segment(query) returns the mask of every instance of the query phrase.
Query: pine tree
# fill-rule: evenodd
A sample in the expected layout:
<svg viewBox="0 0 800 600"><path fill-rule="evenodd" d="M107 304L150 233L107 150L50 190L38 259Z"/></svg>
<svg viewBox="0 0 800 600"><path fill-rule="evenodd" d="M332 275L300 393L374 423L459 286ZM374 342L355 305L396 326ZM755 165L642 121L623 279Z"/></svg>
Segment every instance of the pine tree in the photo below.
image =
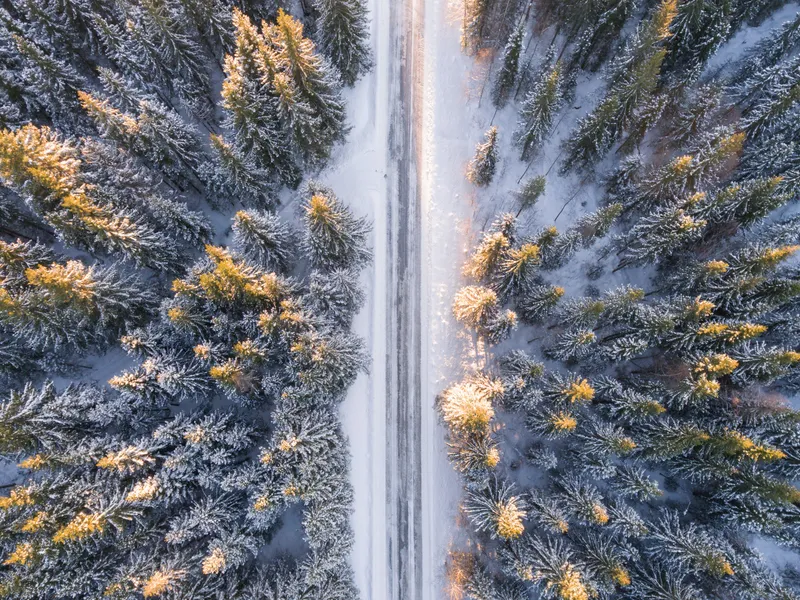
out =
<svg viewBox="0 0 800 600"><path fill-rule="evenodd" d="M588 600L590 585L582 569L583 565L575 557L574 552L563 539L547 537L543 539L535 536L525 536L517 547L507 547L502 550L501 559L508 571L522 581L535 584L541 596L550 600Z"/></svg>
<svg viewBox="0 0 800 600"><path fill-rule="evenodd" d="M594 333L587 330L579 329L565 332L551 345L545 348L544 352L547 357L556 360L565 361L579 359L588 355L592 350L592 346L596 341L596 337Z"/></svg>
<svg viewBox="0 0 800 600"><path fill-rule="evenodd" d="M236 31L235 54L225 57L225 79L222 90L222 105L226 112L225 126L232 132L236 142L236 150L246 158L252 159L257 167L267 170L283 183L295 188L299 183L300 177L295 150L284 143L288 135L288 124L281 122L278 116L277 100L270 94L269 86L263 83L264 79L271 80L275 73L275 56L248 17L235 8L233 12L233 23ZM223 158L223 166L227 161Z"/></svg>
<svg viewBox="0 0 800 600"><path fill-rule="evenodd" d="M457 320L470 327L480 330L485 328L498 315L498 301L497 294L489 288L476 286L468 286L460 289L456 294L453 305L453 313Z"/></svg>
<svg viewBox="0 0 800 600"><path fill-rule="evenodd" d="M793 49L797 48L800 38L800 17L796 16L792 20L787 21L760 40L748 51L732 79L736 83L742 82L757 72L773 67L784 57L790 55Z"/></svg>
<svg viewBox="0 0 800 600"><path fill-rule="evenodd" d="M516 83L519 72L519 64L522 47L525 35L525 22L520 20L506 43L501 60L502 62L494 83L492 91L492 101L495 107L499 109L504 107L508 101L509 96L513 88Z"/></svg>
<svg viewBox="0 0 800 600"><path fill-rule="evenodd" d="M181 11L165 0L146 0L129 11L129 17L125 22L126 32L132 42L131 49L142 66L152 67L160 83L175 91L185 106L199 118L205 118L211 112L211 104L208 94L208 74L202 60L206 55L187 30L187 21Z"/></svg>
<svg viewBox="0 0 800 600"><path fill-rule="evenodd" d="M367 10L362 0L315 0L315 7L319 14L317 25L319 31L320 49L337 69L343 82L351 87L362 73L367 71L371 66L370 52L367 46Z"/></svg>
<svg viewBox="0 0 800 600"><path fill-rule="evenodd" d="M513 487L493 479L484 490L468 493L466 500L466 512L478 531L488 531L492 537L498 537L504 540L511 540L519 538L524 532L523 520L525 516L526 505L521 497L513 495Z"/></svg>
<svg viewBox="0 0 800 600"><path fill-rule="evenodd" d="M774 89L767 89L748 111L742 123L742 127L749 137L756 138L785 124L785 117L792 112L793 107L800 101L800 84L789 87L782 85Z"/></svg>
<svg viewBox="0 0 800 600"><path fill-rule="evenodd" d="M306 228L304 246L309 253L313 264L324 269L345 268L361 266L370 258L371 254L366 245L369 226L365 219L357 219L348 208L341 204L331 190L315 183L309 183L306 194L307 198L303 208Z"/></svg>
<svg viewBox="0 0 800 600"><path fill-rule="evenodd" d="M647 598L662 598L670 600L679 600L699 597L700 592L695 585L688 581L686 575L673 569L665 568L657 563L633 572L630 592L634 598L643 600Z"/></svg>
<svg viewBox="0 0 800 600"><path fill-rule="evenodd" d="M538 150L550 131L554 117L563 100L564 92L564 84L561 64L557 61L552 67L543 71L535 84L524 100L520 110L520 117L514 133L515 144L521 149L521 160L529 160Z"/></svg>
<svg viewBox="0 0 800 600"><path fill-rule="evenodd" d="M617 474L614 479L614 488L621 496L626 497L634 498L640 501L646 501L663 495L658 483L650 478L641 468L631 467L624 467L617 470Z"/></svg>
<svg viewBox="0 0 800 600"><path fill-rule="evenodd" d="M800 362L800 354L790 350L768 346L762 342L746 343L739 348L731 352L731 356L738 362L738 368L734 371L733 380L742 385L757 381L767 383L788 375Z"/></svg>
<svg viewBox="0 0 800 600"><path fill-rule="evenodd" d="M276 66L290 77L297 89L299 94L311 107L315 121L318 125L314 139L309 141L308 155L316 159L327 158L334 143L342 139L346 131L344 107L339 87L327 63L315 53L314 44L303 36L303 25L288 14L279 9L275 25L269 26L264 33L274 47Z"/></svg>
<svg viewBox="0 0 800 600"><path fill-rule="evenodd" d="M495 286L502 297L515 297L523 290L529 288L533 282L540 263L540 256L539 247L533 244L523 244L518 248L513 248L507 251L505 259L503 259L498 268L497 281Z"/></svg>
<svg viewBox="0 0 800 600"><path fill-rule="evenodd" d="M196 130L181 119L177 114L155 101L145 99L139 100L137 114L133 116L114 109L107 101L102 101L85 92L78 92L78 96L83 107L95 123L103 136L142 156L153 166L175 175L181 175L190 179L197 174L201 162L203 158L199 136Z"/></svg>
<svg viewBox="0 0 800 600"><path fill-rule="evenodd" d="M483 281L496 276L498 268L506 256L514 237L515 219L509 215L503 215L495 221L483 235L480 242L462 269L463 273L478 281Z"/></svg>
<svg viewBox="0 0 800 600"><path fill-rule="evenodd" d="M22 80L38 103L42 105L51 117L73 127L79 121L75 94L86 85L84 80L71 65L60 60L32 41L18 34L11 34L24 67L20 74Z"/></svg>
<svg viewBox="0 0 800 600"><path fill-rule="evenodd" d="M571 61L584 69L595 71L601 66L620 31L636 8L636 3L629 0L619 0L601 4L597 7L600 13L591 25L579 36Z"/></svg>
<svg viewBox="0 0 800 600"><path fill-rule="evenodd" d="M682 209L666 209L655 212L651 217L643 217L632 229L623 243L623 255L617 270L631 265L652 263L668 257L675 251L700 237L707 223L705 220L693 218Z"/></svg>
<svg viewBox="0 0 800 600"><path fill-rule="evenodd" d="M490 0L468 0L464 6L463 18L461 32L461 41L462 47L471 53L475 52L480 46L483 41L485 26L490 4Z"/></svg>
<svg viewBox="0 0 800 600"><path fill-rule="evenodd" d="M326 316L337 325L343 327L349 327L354 315L362 306L365 300L365 295L359 285L356 271L352 270L337 269L329 273L314 272L311 276L309 285L308 302L318 313Z"/></svg>
<svg viewBox="0 0 800 600"><path fill-rule="evenodd" d="M468 167L467 174L467 179L476 186L483 187L487 186L491 182L494 177L496 170L498 158L497 141L497 127L492 126L485 134L485 141L477 146L475 155Z"/></svg>
<svg viewBox="0 0 800 600"><path fill-rule="evenodd" d="M295 236L291 229L274 214L260 211L240 211L235 214L233 224L234 242L239 249L243 256L255 264L266 269L274 269L280 272L287 272L293 261L294 249L296 245Z"/></svg>
<svg viewBox="0 0 800 600"><path fill-rule="evenodd" d="M717 128L696 141L691 153L674 158L668 164L647 173L626 192L625 206L627 211L633 208L644 211L688 198L715 184L720 172L725 165L738 157L742 150L745 138L743 133L733 131L729 128Z"/></svg>
<svg viewBox="0 0 800 600"><path fill-rule="evenodd" d="M546 180L544 176L535 176L524 183L520 190L514 193L519 203L520 207L516 215L518 218L523 210L533 207L545 191Z"/></svg>
<svg viewBox="0 0 800 600"><path fill-rule="evenodd" d="M667 134L672 144L677 147L682 147L691 140L697 138L709 125L713 116L720 107L722 90L719 86L710 84L701 86L689 92L685 100L669 123Z"/></svg>
<svg viewBox="0 0 800 600"><path fill-rule="evenodd" d="M439 408L446 423L456 430L477 434L487 432L489 424L495 413L492 402L503 393L503 386L501 382L484 377L475 377L461 382L446 389L438 400Z"/></svg>
<svg viewBox="0 0 800 600"><path fill-rule="evenodd" d="M522 291L517 302L517 308L521 317L525 322L532 323L537 323L542 321L553 312L564 293L564 289L557 286L551 286L542 285L528 287Z"/></svg>
<svg viewBox="0 0 800 600"><path fill-rule="evenodd" d="M680 72L687 72L701 67L731 35L734 7L730 2L699 0L693 0L679 4L671 29L674 35L669 44L669 67Z"/></svg>
<svg viewBox="0 0 800 600"><path fill-rule="evenodd" d="M206 186L209 201L218 205L217 198L221 196L231 203L238 199L247 206L271 208L275 201L269 181L269 172L257 166L254 157L245 155L218 135L212 133L210 138L213 157L211 161L203 163L200 168L199 176Z"/></svg>
<svg viewBox="0 0 800 600"><path fill-rule="evenodd" d="M619 97L615 94L610 94L588 115L579 121L577 127L564 145L566 156L564 163L564 169L585 169L608 151L620 134L618 117L621 105Z"/></svg>
<svg viewBox="0 0 800 600"><path fill-rule="evenodd" d="M74 146L63 141L50 128L28 125L14 132L0 132L0 175L14 189L21 193L26 202L68 242L90 249L102 248L142 264L162 269L172 269L178 261L177 253L163 237L135 213L126 213L103 201L95 199L96 189L80 181L81 162Z"/></svg>
<svg viewBox="0 0 800 600"><path fill-rule="evenodd" d="M734 184L720 191L703 207L697 213L713 222L734 222L746 228L753 226L787 201L789 196L783 185L781 176L747 181L740 184Z"/></svg>
<svg viewBox="0 0 800 600"><path fill-rule="evenodd" d="M565 147L567 155L564 166L565 170L585 168L602 157L631 123L637 110L650 100L657 87L662 64L667 52L662 44L671 36L670 27L676 13L676 1L664 0L654 11L650 19L641 25L620 56L610 67L611 74L609 89L605 97L595 109L580 121L576 129L567 141Z"/></svg>
<svg viewBox="0 0 800 600"><path fill-rule="evenodd" d="M677 513L667 512L654 526L649 535L659 543L659 547L653 551L655 555L666 559L665 563L675 565L679 567L688 566L717 578L733 575L733 570L729 561L720 547L720 542L691 523L685 528L680 524Z"/></svg>
<svg viewBox="0 0 800 600"><path fill-rule="evenodd" d="M232 45L233 37L228 6L218 0L207 1L201 0L178 0L183 12L189 16L193 25L210 45L227 51Z"/></svg>
<svg viewBox="0 0 800 600"><path fill-rule="evenodd" d="M455 467L472 482L481 485L487 485L489 481L489 473L498 465L500 458L500 453L495 441L491 437L482 435L456 436L448 442L448 458L453 462Z"/></svg>

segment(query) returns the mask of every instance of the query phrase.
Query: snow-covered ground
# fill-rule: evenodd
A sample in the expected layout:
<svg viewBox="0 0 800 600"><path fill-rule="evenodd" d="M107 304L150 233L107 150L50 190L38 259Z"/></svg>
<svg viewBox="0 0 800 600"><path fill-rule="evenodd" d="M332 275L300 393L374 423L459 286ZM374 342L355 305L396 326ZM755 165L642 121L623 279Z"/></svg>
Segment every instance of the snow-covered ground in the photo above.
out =
<svg viewBox="0 0 800 600"><path fill-rule="evenodd" d="M352 454L351 479L355 494L352 524L355 534L355 544L352 560L356 581L363 599L385 597L387 556L385 471L386 463L386 332L387 196L389 97L389 6L380 0L370 0L369 5L372 22L372 46L376 66L351 89L346 91L349 123L352 127L347 143L333 159L334 167L323 172L321 179L359 215L367 215L373 223L373 262L361 277L367 296L367 303L354 320L353 331L365 340L372 358L369 373L361 375L352 387L341 407L341 416Z"/></svg>

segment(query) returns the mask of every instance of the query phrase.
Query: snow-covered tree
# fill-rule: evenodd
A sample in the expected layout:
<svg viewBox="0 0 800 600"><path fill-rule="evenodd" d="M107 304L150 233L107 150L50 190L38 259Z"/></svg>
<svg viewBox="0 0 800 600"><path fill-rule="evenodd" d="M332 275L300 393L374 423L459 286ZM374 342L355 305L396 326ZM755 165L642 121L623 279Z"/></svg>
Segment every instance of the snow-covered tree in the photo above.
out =
<svg viewBox="0 0 800 600"><path fill-rule="evenodd" d="M520 21L517 25L506 43L501 60L501 65L495 79L492 91L492 101L495 107L499 109L505 106L514 87L517 82L520 66L520 57L525 34L525 25L524 21Z"/></svg>
<svg viewBox="0 0 800 600"><path fill-rule="evenodd" d="M303 206L303 214L306 231L303 243L314 265L326 269L357 267L363 265L372 255L366 245L369 226L364 218L356 218L350 209L342 204L330 189L315 183L310 183L305 194L307 198Z"/></svg>
<svg viewBox="0 0 800 600"><path fill-rule="evenodd" d="M498 158L497 137L497 127L492 126L484 135L484 142L476 146L476 152L467 169L467 179L476 186L483 187L487 186L493 179L496 171Z"/></svg>
<svg viewBox="0 0 800 600"><path fill-rule="evenodd" d="M315 0L315 7L318 13L317 25L321 51L337 69L343 82L347 85L353 85L360 75L369 69L372 63L368 45L367 10L363 0Z"/></svg>

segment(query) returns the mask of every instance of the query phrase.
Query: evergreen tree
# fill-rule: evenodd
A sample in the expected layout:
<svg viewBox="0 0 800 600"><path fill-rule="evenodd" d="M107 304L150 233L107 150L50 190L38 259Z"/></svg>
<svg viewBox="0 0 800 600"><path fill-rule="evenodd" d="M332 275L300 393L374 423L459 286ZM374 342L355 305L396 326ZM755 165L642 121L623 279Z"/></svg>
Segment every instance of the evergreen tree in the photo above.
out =
<svg viewBox="0 0 800 600"><path fill-rule="evenodd" d="M371 65L370 51L367 46L367 10L362 0L315 0L315 8L319 14L317 25L319 31L320 49L337 69L343 82L351 87L361 74L368 70Z"/></svg>
<svg viewBox="0 0 800 600"><path fill-rule="evenodd" d="M477 146L475 155L468 167L467 174L467 179L476 186L483 187L487 186L491 182L494 177L496 170L498 158L497 141L497 127L492 126L485 134L485 141Z"/></svg>
<svg viewBox="0 0 800 600"><path fill-rule="evenodd" d="M521 149L521 160L528 160L537 152L545 138L549 134L553 119L563 100L564 92L564 85L561 62L556 62L551 68L544 70L523 102L520 112L520 117L514 135L515 144Z"/></svg>
<svg viewBox="0 0 800 600"><path fill-rule="evenodd" d="M542 321L553 312L564 293L564 289L557 286L550 286L543 285L539 286L532 286L523 290L517 302L517 308L522 319L529 323L537 323Z"/></svg>
<svg viewBox="0 0 800 600"><path fill-rule="evenodd" d="M700 68L730 36L735 7L733 3L725 1L692 0L678 5L677 12L671 28L673 36L669 43L669 67L682 73Z"/></svg>
<svg viewBox="0 0 800 600"><path fill-rule="evenodd" d="M352 318L362 306L365 300L365 296L359 285L357 274L353 269L338 269L328 273L313 272L311 276L309 285L308 300L313 309L317 310L339 326L347 327L351 324Z"/></svg>
<svg viewBox="0 0 800 600"><path fill-rule="evenodd" d="M610 94L588 115L579 121L577 127L567 141L564 147L566 154L564 165L565 170L587 167L597 160L608 151L620 134L620 124L618 120L621 104L619 97L615 94Z"/></svg>
<svg viewBox="0 0 800 600"><path fill-rule="evenodd" d="M467 0L464 5L463 18L461 32L461 46L471 53L476 51L480 46L483 40L485 27L490 5L490 0Z"/></svg>
<svg viewBox="0 0 800 600"><path fill-rule="evenodd" d="M331 190L315 183L309 183L306 194L307 199L303 207L306 230L303 244L310 256L313 264L326 270L362 266L372 255L366 245L369 226L365 220L354 217L350 209L341 204Z"/></svg>
<svg viewBox="0 0 800 600"><path fill-rule="evenodd" d="M28 125L14 132L0 132L0 174L11 187L19 192L36 212L70 243L91 249L102 249L119 254L140 264L167 269L174 267L177 261L176 252L158 232L149 226L135 213L126 213L94 197L97 191L91 186L82 184L80 180L81 163L75 146L64 142L50 128Z"/></svg>
<svg viewBox="0 0 800 600"><path fill-rule="evenodd" d="M525 182L518 192L515 194L520 206L516 216L518 218L522 211L526 209L534 206L545 190L546 180L544 176L535 176Z"/></svg>
<svg viewBox="0 0 800 600"><path fill-rule="evenodd" d="M19 34L11 34L23 66L20 75L21 80L37 103L43 106L46 112L51 118L73 128L79 121L75 94L84 86L84 80L71 65L56 58L34 42Z"/></svg>
<svg viewBox="0 0 800 600"><path fill-rule="evenodd" d="M269 172L257 166L254 158L243 154L240 150L228 143L220 135L210 134L211 146L214 155L212 160L201 165L199 174L200 178L206 185L208 198L215 205L218 195L233 203L237 199L247 205L253 205L257 207L271 207L275 202L269 180Z"/></svg>
<svg viewBox="0 0 800 600"><path fill-rule="evenodd" d="M170 3L165 0L146 0L137 6L129 8L125 26L127 35L131 41L130 48L139 65L154 69L150 73L155 74L161 84L173 89L186 107L199 118L206 118L211 110L211 103L208 95L209 77L202 60L206 55L193 38L187 27L188 21L177 3Z"/></svg>
<svg viewBox="0 0 800 600"><path fill-rule="evenodd" d="M265 85L264 80L270 81L274 75L276 68L274 55L247 16L235 9L233 13L233 23L236 31L235 54L225 57L225 79L222 90L222 105L226 112L225 126L232 132L236 142L236 149L246 158L252 159L257 167L267 170L283 183L295 187L299 184L300 177L296 154L291 147L284 143L288 136L288 125L278 118L277 100L271 95L269 84ZM223 166L227 161L223 158Z"/></svg>
<svg viewBox="0 0 800 600"><path fill-rule="evenodd" d="M656 212L651 217L643 217L632 229L623 242L622 258L617 269L634 264L643 264L655 262L669 256L675 251L700 237L707 222L701 219L695 219L683 209L665 209Z"/></svg>
<svg viewBox="0 0 800 600"><path fill-rule="evenodd" d="M266 269L273 269L286 273L293 261L293 255L296 244L294 232L274 214L260 211L238 211L235 216L233 223L234 241L243 256L255 264Z"/></svg>
<svg viewBox="0 0 800 600"><path fill-rule="evenodd" d="M724 552L720 550L720 543L710 535L691 524L685 528L681 526L677 514L673 512L668 512L662 518L651 530L650 537L659 542L659 546L653 550L653 554L664 559L666 564L672 564L682 571L681 567L688 566L717 578L733 575L733 569Z"/></svg>
<svg viewBox="0 0 800 600"><path fill-rule="evenodd" d="M585 29L578 39L571 61L582 68L596 71L607 57L608 53L620 31L636 8L636 3L630 0L615 0L617 1L599 3L598 10L599 14L590 26Z"/></svg>
<svg viewBox="0 0 800 600"><path fill-rule="evenodd" d="M468 286L460 289L456 294L453 305L453 312L456 319L464 324L477 330L485 329L498 314L498 300L497 295L492 289L476 286Z"/></svg>
<svg viewBox="0 0 800 600"><path fill-rule="evenodd" d="M315 53L314 43L303 37L303 25L285 12L279 10L275 25L271 25L263 32L274 48L275 67L287 75L296 87L299 97L307 103L311 109L311 116L317 128L312 139L304 140L295 135L296 141L308 158L317 159L327 158L334 143L341 140L346 132L344 107L339 87L327 63Z"/></svg>
<svg viewBox="0 0 800 600"><path fill-rule="evenodd" d="M501 263L505 259L514 237L515 219L509 215L503 215L490 225L489 230L484 233L480 242L462 269L465 274L478 281L490 279L497 275L497 271Z"/></svg>
<svg viewBox="0 0 800 600"><path fill-rule="evenodd" d="M710 84L700 86L690 92L669 124L667 134L671 143L677 147L682 147L691 140L697 138L709 125L713 117L720 106L722 89L718 86Z"/></svg>
<svg viewBox="0 0 800 600"><path fill-rule="evenodd" d="M515 84L519 73L519 66L520 56L525 35L525 25L524 21L520 21L517 25L506 43L501 60L502 62L494 83L492 91L492 101L495 107L499 109L504 107Z"/></svg>
<svg viewBox="0 0 800 600"><path fill-rule="evenodd" d="M676 13L676 1L664 0L654 11L650 19L641 25L619 58L612 64L609 90L605 97L595 109L580 121L576 129L567 141L565 147L566 153L565 170L585 168L603 156L631 123L636 111L650 100L657 87L662 64L667 52L663 45L671 34L670 27Z"/></svg>
<svg viewBox="0 0 800 600"><path fill-rule="evenodd" d="M513 487L494 480L484 490L468 493L466 501L466 512L478 531L488 531L492 537L498 537L504 540L511 540L519 538L524 532L523 520L525 516L526 505L521 497L512 495Z"/></svg>

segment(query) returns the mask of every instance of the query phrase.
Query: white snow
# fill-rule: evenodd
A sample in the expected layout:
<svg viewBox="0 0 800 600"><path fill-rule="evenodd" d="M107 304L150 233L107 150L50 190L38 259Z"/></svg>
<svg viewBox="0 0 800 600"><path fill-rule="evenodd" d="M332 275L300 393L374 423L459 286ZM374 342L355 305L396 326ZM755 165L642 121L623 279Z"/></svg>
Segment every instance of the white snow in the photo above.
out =
<svg viewBox="0 0 800 600"><path fill-rule="evenodd" d="M361 375L350 389L340 411L344 431L349 439L352 458L350 477L355 496L352 524L355 536L352 564L362 600L385 598L387 561L386 510L386 340L387 283L385 266L387 259L387 183L389 120L389 6L379 0L369 0L369 7L372 20L371 40L376 67L346 93L349 123L352 127L346 144L331 162L335 166L321 173L320 179L358 214L368 216L373 222L373 262L361 277L368 301L355 319L353 327L355 333L365 339L372 359L369 373Z"/></svg>

